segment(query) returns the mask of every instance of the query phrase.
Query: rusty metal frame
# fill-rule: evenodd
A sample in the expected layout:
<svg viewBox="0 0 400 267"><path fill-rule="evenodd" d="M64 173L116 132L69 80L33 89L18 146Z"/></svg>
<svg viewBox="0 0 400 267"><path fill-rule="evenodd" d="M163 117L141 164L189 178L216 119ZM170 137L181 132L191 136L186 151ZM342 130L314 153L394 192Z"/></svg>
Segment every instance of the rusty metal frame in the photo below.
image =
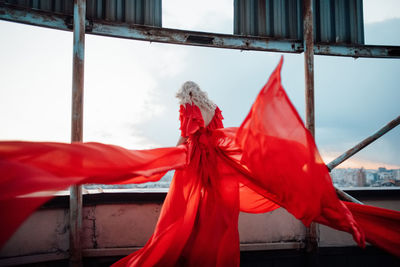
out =
<svg viewBox="0 0 400 267"><path fill-rule="evenodd" d="M103 36L145 41L195 46L244 50L273 52L292 53L300 53L304 52L304 46L302 41L298 40L269 38L265 37L245 36L181 30L113 22L86 20L86 33ZM10 21L68 31L72 31L72 17L67 15L59 14L54 14L47 12L35 10L29 10L19 7L6 4L0 2L0 19ZM400 58L400 46L353 45L316 44L313 48L315 55L327 55L332 56L378 58Z"/></svg>
<svg viewBox="0 0 400 267"><path fill-rule="evenodd" d="M71 142L82 142L83 132L83 101L84 79L84 57L85 35L85 26L86 0L74 0L73 31L73 66L72 89L71 139ZM78 185L75 185L70 188L70 266L77 267L82 265L82 247L81 243L82 223L82 186Z"/></svg>
<svg viewBox="0 0 400 267"><path fill-rule="evenodd" d="M378 58L400 58L400 46L350 45L314 44L313 35L313 25L312 0L304 0L304 42L297 40L281 39L190 31L163 28L102 21L90 21L85 19L86 7L86 0L74 0L74 13L73 17L61 14L54 14L47 12L23 8L0 2L0 19L10 21L68 31L73 31L74 35L73 58L73 70L71 136L71 142L82 142L83 112L84 48L85 40L85 33L103 36L145 41L195 46L244 50L291 53L304 53L305 75L306 127L314 137L315 131L314 104L314 54L332 56ZM70 192L70 266L82 266L82 248L80 242L80 237L82 229L82 186L72 186ZM399 124L400 116L399 117L327 165L328 169L331 170ZM306 231L306 250L312 254L318 247L318 228L316 224L312 224ZM341 199L358 203L360 202L336 187L336 192Z"/></svg>
<svg viewBox="0 0 400 267"><path fill-rule="evenodd" d="M315 136L314 95L314 47L313 24L313 0L304 0L303 13L304 37L304 60L305 82L305 91L306 111L305 113L306 127L314 137ZM308 252L308 256L309 265L312 266L317 265L315 262L315 253L318 247L319 231L318 223L312 222L309 227L306 228L306 252Z"/></svg>

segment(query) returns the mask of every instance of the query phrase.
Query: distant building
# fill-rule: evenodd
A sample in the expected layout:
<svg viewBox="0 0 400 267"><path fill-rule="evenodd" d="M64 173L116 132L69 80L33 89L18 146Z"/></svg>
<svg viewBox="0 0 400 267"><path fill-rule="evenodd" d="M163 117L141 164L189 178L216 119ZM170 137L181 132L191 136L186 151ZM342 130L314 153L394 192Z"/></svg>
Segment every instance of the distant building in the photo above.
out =
<svg viewBox="0 0 400 267"><path fill-rule="evenodd" d="M371 186L375 184L377 181L377 174L375 172L367 171L366 169L366 178L367 184L371 185Z"/></svg>
<svg viewBox="0 0 400 267"><path fill-rule="evenodd" d="M357 171L356 174L356 179L357 183L356 186L361 187L365 187L367 183L366 182L366 172L364 168L363 167Z"/></svg>
<svg viewBox="0 0 400 267"><path fill-rule="evenodd" d="M332 180L335 186L340 187L369 187L396 186L400 186L400 169L389 170L384 167L380 167L379 169L375 170L366 169L362 168L361 169L349 168L342 169L340 168L332 170L331 174Z"/></svg>
<svg viewBox="0 0 400 267"><path fill-rule="evenodd" d="M379 167L378 170L378 172L386 172L387 171L385 167Z"/></svg>
<svg viewBox="0 0 400 267"><path fill-rule="evenodd" d="M396 181L400 181L400 169L395 169L397 170L393 170L393 174L394 178Z"/></svg>

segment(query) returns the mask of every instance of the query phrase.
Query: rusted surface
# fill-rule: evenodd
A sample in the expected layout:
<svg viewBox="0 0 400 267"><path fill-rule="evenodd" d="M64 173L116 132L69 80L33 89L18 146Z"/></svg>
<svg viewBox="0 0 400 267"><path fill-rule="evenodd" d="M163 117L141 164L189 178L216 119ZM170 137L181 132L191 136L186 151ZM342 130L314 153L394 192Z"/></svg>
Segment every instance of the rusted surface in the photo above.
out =
<svg viewBox="0 0 400 267"><path fill-rule="evenodd" d="M330 171L346 160L379 138L385 134L392 129L400 124L400 116L398 116L398 117L390 122L372 135L362 141L338 157L334 160L330 162L327 166Z"/></svg>
<svg viewBox="0 0 400 267"><path fill-rule="evenodd" d="M74 0L73 34L73 70L72 93L72 105L71 128L71 142L82 142L83 130L83 100L84 78L84 56L85 34L85 20L86 0ZM82 266L82 250L81 243L82 221L82 186L72 186L70 190L70 266Z"/></svg>
<svg viewBox="0 0 400 267"><path fill-rule="evenodd" d="M314 53L318 55L333 56L341 56L357 58L400 58L400 46L392 46L370 45L344 45L340 44L336 45L324 44L316 44L314 47Z"/></svg>
<svg viewBox="0 0 400 267"><path fill-rule="evenodd" d="M83 98L84 76L84 50L85 30L85 26L84 7L80 6L81 7L77 8L76 7L73 24L74 28L73 53L73 71L72 94L72 116L71 139L72 142L78 142L82 141L83 125ZM83 1L79 0L78 2L82 3ZM75 0L75 6L77 1Z"/></svg>
<svg viewBox="0 0 400 267"><path fill-rule="evenodd" d="M67 30L65 23L64 23L67 18L72 16L42 11L38 11L27 8L12 5L3 3L0 2L0 19L9 21L20 22L26 24L64 30Z"/></svg>
<svg viewBox="0 0 400 267"><path fill-rule="evenodd" d="M312 4L312 0L305 0L304 3L304 52L305 86L306 110L306 127L312 133L313 137L315 133L314 104L314 50L313 27Z"/></svg>
<svg viewBox="0 0 400 267"><path fill-rule="evenodd" d="M305 0L303 8L304 28L304 58L305 80L305 89L306 111L306 128L310 131L313 136L315 135L314 110L314 55L313 24L312 0ZM306 230L306 250L308 253L308 265L312 266L316 265L316 259L315 254L318 248L318 231L319 229L317 223L312 223Z"/></svg>
<svg viewBox="0 0 400 267"><path fill-rule="evenodd" d="M266 51L276 52L299 53L302 51L302 42L295 40L263 37L241 36L228 34L224 34L193 31L180 30L145 26L141 25L119 24L102 21L93 21L93 27L91 33L97 35L115 37L138 40L156 42L186 45L223 48L243 50Z"/></svg>
<svg viewBox="0 0 400 267"><path fill-rule="evenodd" d="M180 30L147 26L133 24L120 22L110 22L99 20L86 20L86 32L103 36L122 38L145 41L185 45L244 50L277 52L290 53L301 53L304 51L302 41L298 40L277 38L259 37L202 32ZM72 17L68 15L21 8L5 5L0 2L0 19L10 21L33 25L62 30L72 30ZM352 57L381 58L400 58L400 46L347 45L318 44L314 46L314 53L317 55L322 55ZM200 40L197 42L190 41L194 39Z"/></svg>
<svg viewBox="0 0 400 267"><path fill-rule="evenodd" d="M131 23L162 27L162 14L161 10L162 6L161 0L100 0L86 0L86 17L89 19L98 19L110 21L128 22ZM38 11L45 12L50 14L73 15L73 0L36 0L32 1L24 0L0 0L0 4L13 8Z"/></svg>
<svg viewBox="0 0 400 267"><path fill-rule="evenodd" d="M70 245L69 249L70 257L70 266L75 267L82 266L82 248L81 244L82 226L82 186L72 186L70 189L70 230L69 228L70 234Z"/></svg>

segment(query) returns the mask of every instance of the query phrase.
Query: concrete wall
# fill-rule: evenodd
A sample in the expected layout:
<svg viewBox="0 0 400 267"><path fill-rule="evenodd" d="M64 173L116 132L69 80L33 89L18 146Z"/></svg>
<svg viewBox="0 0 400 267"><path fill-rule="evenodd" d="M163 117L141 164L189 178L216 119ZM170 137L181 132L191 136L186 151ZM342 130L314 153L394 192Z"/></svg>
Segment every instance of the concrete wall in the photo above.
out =
<svg viewBox="0 0 400 267"><path fill-rule="evenodd" d="M108 253L114 249L125 247L125 251L117 250L114 255L128 254L136 248L143 246L151 235L158 218L161 207L160 201L148 202L142 203L130 203L102 204L85 206L83 210L83 228L82 243L87 255L95 256L100 255L107 249ZM33 255L51 255L55 257L64 258L68 257L69 238L68 225L69 213L67 208L47 208L35 212L18 230L0 251L0 266L9 260L14 258L29 257ZM280 208L269 213L261 214L253 214L241 213L239 220L239 231L242 250L289 249L300 248L304 245L305 229L301 222L296 219L284 209ZM320 225L320 247L343 247L356 245L351 235ZM382 200L376 200L361 199L367 204L396 210L400 210L400 199ZM32 259L27 258L26 263Z"/></svg>
<svg viewBox="0 0 400 267"><path fill-rule="evenodd" d="M151 203L144 204L118 204L89 206L83 208L83 227L82 244L85 249L103 248L142 247L152 234L160 212L161 204ZM69 215L67 209L51 209L36 211L18 230L0 251L0 258L45 253L67 252L69 243L68 221ZM292 241L300 241L304 239L305 229L303 225L284 209L280 209L264 214L252 214L240 213L239 228L241 243L250 244Z"/></svg>

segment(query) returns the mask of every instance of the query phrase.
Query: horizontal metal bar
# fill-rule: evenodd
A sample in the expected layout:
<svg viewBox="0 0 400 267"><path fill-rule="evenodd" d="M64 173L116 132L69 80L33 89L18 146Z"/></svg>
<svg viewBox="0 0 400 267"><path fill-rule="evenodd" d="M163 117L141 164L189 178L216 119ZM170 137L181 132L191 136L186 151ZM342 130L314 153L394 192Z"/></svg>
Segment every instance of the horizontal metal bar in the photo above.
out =
<svg viewBox="0 0 400 267"><path fill-rule="evenodd" d="M123 38L146 41L196 46L201 46L219 48L223 48L243 50L268 51L273 52L298 53L302 53L302 45L299 41L291 40L280 40L268 38L240 36L224 34L219 34L203 32L188 31L153 27L138 25L117 24L119 25L103 22L93 22L93 27L91 33L98 35Z"/></svg>
<svg viewBox="0 0 400 267"><path fill-rule="evenodd" d="M344 161L352 156L373 142L382 136L395 127L400 124L400 116L398 116L398 117L390 122L372 135L362 141L338 157L334 160L327 164L329 171L336 167Z"/></svg>
<svg viewBox="0 0 400 267"><path fill-rule="evenodd" d="M65 15L59 14L53 14L49 12L37 11L25 8L17 7L12 7L4 6L3 7L4 3L0 3L0 19L3 20L15 22L22 23L30 25L39 26L56 29L63 30L72 30L72 16Z"/></svg>
<svg viewBox="0 0 400 267"><path fill-rule="evenodd" d="M400 58L400 46L388 46L366 45L342 45L318 44L314 44L314 52L316 55L335 56L351 57L356 58L362 57L367 58Z"/></svg>
<svg viewBox="0 0 400 267"><path fill-rule="evenodd" d="M262 37L246 36L191 31L154 27L122 23L113 23L102 21L92 21L86 20L86 33L104 36L165 43L218 48L261 51L291 53L302 53L304 49L301 40L278 39ZM0 19L10 21L62 30L72 31L72 18L71 16L21 8L13 7L0 3ZM354 57L383 58L400 58L400 46L383 46L361 45L354 46L344 45L316 44L314 47L314 54L319 55Z"/></svg>
<svg viewBox="0 0 400 267"><path fill-rule="evenodd" d="M339 189L335 187L335 190L337 195L339 199L346 201L355 203L360 204L364 204L358 200L345 192L340 189Z"/></svg>

